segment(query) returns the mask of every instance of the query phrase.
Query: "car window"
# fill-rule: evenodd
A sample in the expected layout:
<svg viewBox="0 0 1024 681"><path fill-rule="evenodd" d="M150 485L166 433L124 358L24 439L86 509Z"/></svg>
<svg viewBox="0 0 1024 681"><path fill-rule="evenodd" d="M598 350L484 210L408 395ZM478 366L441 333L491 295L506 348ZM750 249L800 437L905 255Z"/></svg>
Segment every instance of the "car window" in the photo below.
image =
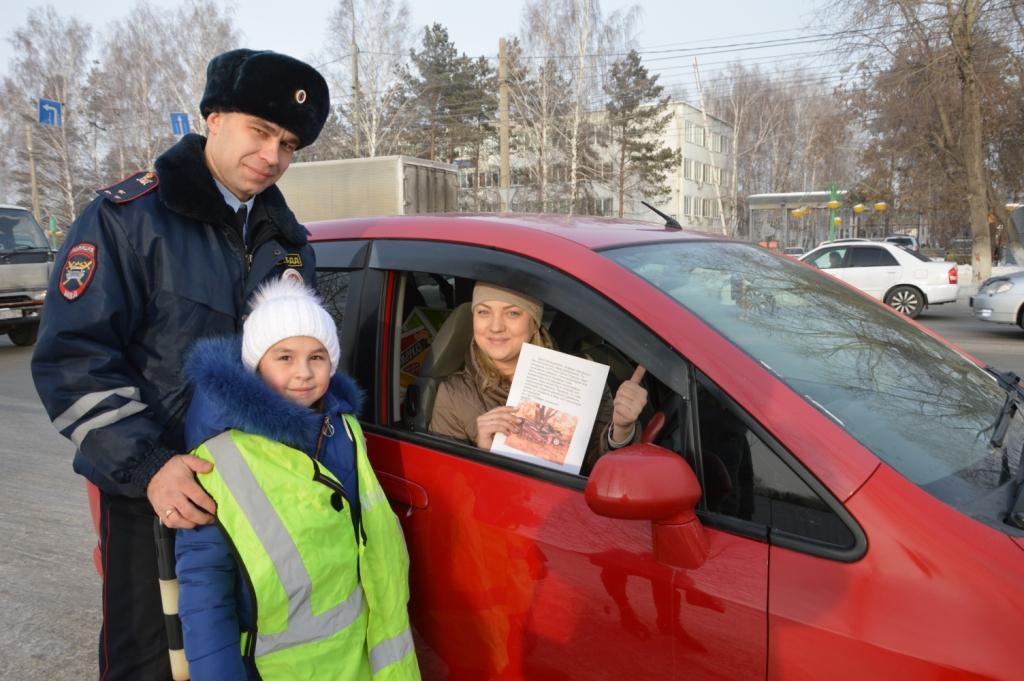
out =
<svg viewBox="0 0 1024 681"><path fill-rule="evenodd" d="M475 281L469 278L414 272L397 272L396 308L401 311L395 327L397 332L393 389L400 397L395 402L391 423L409 431L431 433L434 403L438 388L445 378L464 369L472 332L472 321L467 309ZM555 350L607 366L608 372L601 405L587 452L595 451L596 443L602 435L600 420L610 421L613 396L623 382L630 379L638 363L600 333L582 323L574 316L545 301L543 326ZM652 394L664 395L672 392L649 371L643 383ZM638 419L640 429L653 415L654 407L649 403ZM587 477L592 460L588 457L578 475ZM675 418L686 418L686 410L676 409ZM461 442L472 447L472 442Z"/></svg>
<svg viewBox="0 0 1024 681"><path fill-rule="evenodd" d="M325 308L331 314L340 330L344 317L346 305L348 298L351 272L342 270L318 270L316 274L316 283L318 292Z"/></svg>
<svg viewBox="0 0 1024 681"><path fill-rule="evenodd" d="M898 262L893 255L883 248L875 247L859 247L851 249L849 266L854 267L867 267L898 266Z"/></svg>
<svg viewBox="0 0 1024 681"><path fill-rule="evenodd" d="M29 211L10 208L0 208L0 251L49 250L49 244L45 235Z"/></svg>
<svg viewBox="0 0 1024 681"><path fill-rule="evenodd" d="M845 259L848 247L834 247L825 249L808 260L819 269L834 269L846 267Z"/></svg>
<svg viewBox="0 0 1024 681"><path fill-rule="evenodd" d="M697 385L696 405L703 495L701 506L707 512L754 523L776 534L784 533L792 539L801 539L843 550L852 549L857 541L848 526L811 486L797 475L753 428L737 406L704 377L700 376Z"/></svg>
<svg viewBox="0 0 1024 681"><path fill-rule="evenodd" d="M1005 443L991 443L992 429L1007 394L992 376L952 348L838 283L788 260L740 243L679 242L609 249L604 253L667 293L780 378L786 384L889 465L941 500L968 513L974 503L999 492L1017 473L1021 457L1021 439L1007 437ZM738 278L748 295L734 299L730 294ZM990 515L984 521L1002 529L1002 518ZM1012 433L1024 419L1019 412L1011 419Z"/></svg>

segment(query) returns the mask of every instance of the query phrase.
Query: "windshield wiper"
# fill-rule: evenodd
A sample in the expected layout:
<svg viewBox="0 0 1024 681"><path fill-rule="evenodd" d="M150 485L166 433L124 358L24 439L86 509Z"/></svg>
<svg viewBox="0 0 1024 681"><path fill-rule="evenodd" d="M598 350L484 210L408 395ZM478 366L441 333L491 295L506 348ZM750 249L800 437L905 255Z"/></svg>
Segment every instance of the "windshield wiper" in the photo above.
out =
<svg viewBox="0 0 1024 681"><path fill-rule="evenodd" d="M1005 520L1006 523L1024 531L1024 494L1021 493L1024 491L1024 448L1023 446L1018 466L1018 470L1014 480L1016 487L1016 491L1010 493L1010 503L1006 513Z"/></svg>
<svg viewBox="0 0 1024 681"><path fill-rule="evenodd" d="M1022 395L1019 376L1012 372L998 372L989 367L988 370L996 377L1000 387L1006 390L1007 394L994 425L990 443L994 448L1002 448L1004 444L1006 433L1015 413L1019 410L1019 405ZM1024 445L1018 457L1018 467L1014 480L1014 487L1009 496L1009 503L1004 519L1006 523L1018 529L1024 530ZM1004 468L1007 458L1014 453L1004 452Z"/></svg>
<svg viewBox="0 0 1024 681"><path fill-rule="evenodd" d="M1016 413L1021 396L1019 386L1020 377L1012 372L997 372L989 369L996 377L1001 387L1006 390L1007 394L999 413L996 421L993 425L993 432L989 443L997 449L1003 446L1007 429L1014 413Z"/></svg>

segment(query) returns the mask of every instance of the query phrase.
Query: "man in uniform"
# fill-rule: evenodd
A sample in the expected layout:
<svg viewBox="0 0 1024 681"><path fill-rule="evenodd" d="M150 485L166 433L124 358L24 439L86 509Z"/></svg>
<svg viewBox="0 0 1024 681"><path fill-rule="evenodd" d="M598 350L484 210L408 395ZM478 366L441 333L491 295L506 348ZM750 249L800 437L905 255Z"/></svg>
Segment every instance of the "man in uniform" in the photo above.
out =
<svg viewBox="0 0 1024 681"><path fill-rule="evenodd" d="M99 644L99 674L104 681L170 679L167 640L160 601L153 530L154 512L170 528L189 528L212 521L216 506L194 480L194 471L207 471L210 465L184 452L183 419L191 396L182 378L182 357L198 337L240 333L246 301L262 281L294 268L310 283L316 266L305 228L298 223L275 184L288 167L295 151L315 141L329 113L329 90L322 76L308 64L274 52L237 49L214 57L207 67L207 82L200 106L209 136L187 135L157 159L154 171L140 173L106 189L77 217L57 258L32 367L36 388L55 427L77 446L73 468L100 489L100 550L103 578L103 622Z"/></svg>

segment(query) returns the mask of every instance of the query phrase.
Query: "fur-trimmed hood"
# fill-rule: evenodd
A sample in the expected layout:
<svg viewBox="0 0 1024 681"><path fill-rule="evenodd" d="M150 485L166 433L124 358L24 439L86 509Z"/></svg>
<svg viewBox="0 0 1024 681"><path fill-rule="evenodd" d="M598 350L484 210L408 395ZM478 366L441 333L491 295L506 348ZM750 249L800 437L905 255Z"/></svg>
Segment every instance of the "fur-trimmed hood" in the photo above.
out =
<svg viewBox="0 0 1024 681"><path fill-rule="evenodd" d="M202 223L220 225L233 228L233 215L216 185L204 159L206 137L193 133L184 136L155 161L155 170L160 183L157 190L161 200L170 210ZM300 246L307 243L307 231L296 219L276 185L271 185L259 195L260 199L255 202L250 220L251 225L258 226L261 220L269 221L273 230L284 240Z"/></svg>
<svg viewBox="0 0 1024 681"><path fill-rule="evenodd" d="M267 437L309 453L315 451L324 413L293 403L274 392L262 379L246 370L241 361L241 340L237 337L217 337L198 340L188 354L185 364L186 377L195 390L186 425L186 445L190 451L209 438L231 428ZM353 379L339 373L333 376L324 400L325 412L332 414L350 413L357 415L362 405L363 393Z"/></svg>

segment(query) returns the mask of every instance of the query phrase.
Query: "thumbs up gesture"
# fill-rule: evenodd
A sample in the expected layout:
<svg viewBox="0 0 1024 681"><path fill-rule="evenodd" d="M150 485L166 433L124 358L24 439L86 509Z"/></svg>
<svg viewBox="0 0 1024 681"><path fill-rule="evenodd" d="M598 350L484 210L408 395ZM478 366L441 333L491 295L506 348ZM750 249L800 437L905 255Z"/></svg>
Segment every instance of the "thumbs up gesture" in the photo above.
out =
<svg viewBox="0 0 1024 681"><path fill-rule="evenodd" d="M621 441L631 436L634 425L644 407L647 403L648 392L640 383L646 372L644 366L638 366L629 380L622 383L617 390L613 401L612 438L617 441Z"/></svg>

